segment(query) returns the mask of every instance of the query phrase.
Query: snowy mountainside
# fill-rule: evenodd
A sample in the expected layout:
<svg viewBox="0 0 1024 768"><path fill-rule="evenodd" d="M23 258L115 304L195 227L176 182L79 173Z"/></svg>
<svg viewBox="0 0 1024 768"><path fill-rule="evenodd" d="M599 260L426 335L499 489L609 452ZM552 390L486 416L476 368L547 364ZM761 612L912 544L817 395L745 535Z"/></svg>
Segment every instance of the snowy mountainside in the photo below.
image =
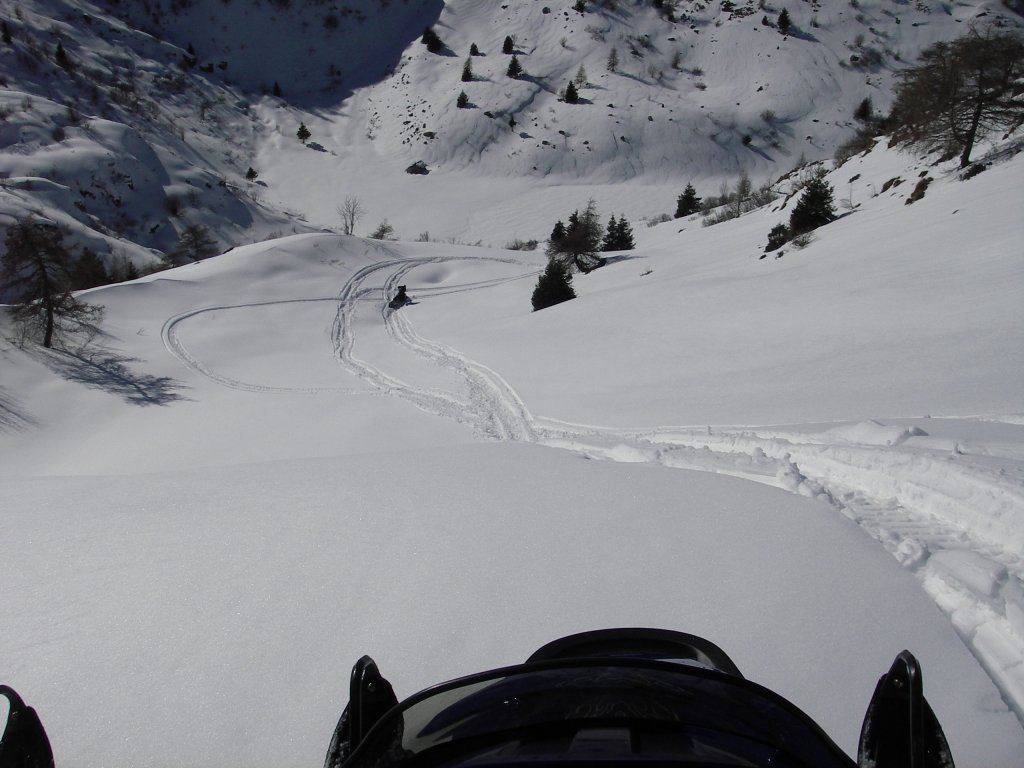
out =
<svg viewBox="0 0 1024 768"><path fill-rule="evenodd" d="M758 182L780 176L799 160L826 157L851 133L855 105L869 96L879 112L887 109L893 73L908 64L925 44L958 35L972 20L1019 25L1021 16L995 0L901 5L875 0L846 4L805 4L789 9L794 27L784 36L775 25L781 6L680 2L673 19L647 1L591 2L582 14L568 2L441 0L293 0L289 2L1 0L0 12L12 36L0 45L0 179L0 204L8 219L36 209L68 226L111 267L123 256L144 267L172 248L185 226L206 226L222 249L276 234L338 227L337 205L347 195L359 196L368 212L361 229L388 217L403 238L429 231L431 236L500 245L515 237L544 238L551 224L552 185L578 185L578 206L590 196L634 218L664 213L687 180L707 194L745 170ZM512 36L525 74L515 81L504 74L510 58L501 51L504 37ZM434 25L446 46L436 55L418 41L424 27ZM558 98L570 80L585 74L578 105ZM431 175L413 179L404 170L417 160L426 163ZM313 131L308 145L294 137L301 122ZM460 80L466 60L474 70L471 82ZM459 91L468 93L468 108L454 106ZM620 60L615 72L607 70L612 48ZM482 55L468 56L474 42Z"/></svg>
<svg viewBox="0 0 1024 768"><path fill-rule="evenodd" d="M576 208L594 196L601 209L625 213L633 220L669 213L681 188L691 181L705 197L747 172L757 184L781 177L801 161L827 158L855 131L855 107L868 97L879 115L889 109L895 74L911 64L925 45L962 34L974 22L1020 26L1021 16L998 2L892 4L887 2L808 4L789 9L794 26L783 36L775 24L781 5L757 11L754 3L739 4L729 13L720 4L680 3L673 22L649 2L589 3L581 14L568 3L495 3L476 0L447 2L436 27L447 48L437 55L418 42L408 48L394 74L371 87L359 90L337 110L326 110L305 122L325 151L314 158L293 140L298 118L269 110L263 118L281 129L262 147L259 158L275 199L306 202L300 207L322 227L334 223L337 200L355 194L367 205L366 231L387 217L401 238L421 234L499 246L513 239L544 239L554 221L552 187L576 187ZM501 52L506 35L515 38L514 52L525 73L515 80L506 75L512 56ZM579 104L567 104L560 95L579 76ZM411 178L403 172L419 161L431 174ZM614 49L620 62L612 73L607 62ZM455 104L462 91L469 101L464 109ZM467 62L473 78L462 80Z"/></svg>
<svg viewBox="0 0 1024 768"><path fill-rule="evenodd" d="M77 243L92 248L114 271L125 258L139 267L151 266L176 244L179 231L191 224L204 225L223 248L294 226L283 214L259 206L257 186L245 184L248 157L237 150L251 143L254 131L245 102L235 93L181 65L187 52L128 25L91 4L57 0L2 2L0 8L11 41L0 43L3 85L0 89L2 151L0 155L0 209L5 223L32 210L69 227Z"/></svg>

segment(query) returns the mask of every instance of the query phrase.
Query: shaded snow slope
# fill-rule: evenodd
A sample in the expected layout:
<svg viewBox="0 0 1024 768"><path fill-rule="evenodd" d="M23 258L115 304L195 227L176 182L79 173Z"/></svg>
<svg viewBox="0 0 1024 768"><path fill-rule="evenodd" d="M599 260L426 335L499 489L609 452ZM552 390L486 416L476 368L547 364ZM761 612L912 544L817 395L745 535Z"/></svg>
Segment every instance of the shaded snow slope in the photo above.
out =
<svg viewBox="0 0 1024 768"><path fill-rule="evenodd" d="M0 229L31 212L70 227L75 242L94 250L111 270L123 273L126 259L140 268L153 267L161 254L174 248L180 232L190 225L204 225L221 248L303 228L278 205L274 211L261 205L261 186L244 179L252 160L249 149L259 128L240 93L186 64L187 50L124 23L98 5L70 0L3 1L0 8L12 42L0 44ZM64 65L58 60L58 45L65 55Z"/></svg>

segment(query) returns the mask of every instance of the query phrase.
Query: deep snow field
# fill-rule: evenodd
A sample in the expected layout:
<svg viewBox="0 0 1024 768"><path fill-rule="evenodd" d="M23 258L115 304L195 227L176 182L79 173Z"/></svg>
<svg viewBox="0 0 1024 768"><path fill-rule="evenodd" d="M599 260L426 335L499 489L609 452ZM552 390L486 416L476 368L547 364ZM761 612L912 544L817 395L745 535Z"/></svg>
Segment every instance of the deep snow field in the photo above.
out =
<svg viewBox="0 0 1024 768"><path fill-rule="evenodd" d="M60 765L309 765L321 760L356 657L370 652L402 696L449 677L519 660L555 636L594 627L651 624L703 634L726 648L747 676L795 700L851 753L874 682L899 650L910 647L924 664L926 692L946 728L959 766L1016 766L1024 748L1021 583L1024 547L1022 363L1021 156L963 183L949 165L930 166L881 146L833 173L831 182L861 174L853 212L818 232L809 247L759 260L764 233L787 212L763 210L711 228L684 219L638 231L639 249L576 282L579 299L533 314L528 300L544 255L432 243L397 243L314 233L243 247L211 260L85 294L106 307L103 338L79 351L46 353L4 343L0 443L3 678L24 693L46 721ZM926 168L936 179L923 199L907 207L903 184L872 197L870 186ZM393 312L384 303L401 282L417 302Z"/></svg>
<svg viewBox="0 0 1024 768"><path fill-rule="evenodd" d="M991 167L965 182L952 165L879 145L830 172L841 218L816 232L809 245L762 256L769 229L788 218L793 197L708 228L697 215L646 227L692 179L706 197L747 169L756 185L831 154L864 95L884 111L894 74L919 49L975 17L1005 12L995 2L917 3L892 11L887 0L819 4L814 27L799 5L800 34L783 39L753 16L716 23L712 8L679 33L645 11L579 18L512 1L495 16L488 0L416 0L391 6L406 32L437 21L450 51L435 58L418 43L378 45L343 24L334 38L302 7L293 14L308 36L280 33L271 56L248 33L250 5L201 1L152 37L142 8L91 3L83 23L78 0L0 0L4 16L19 19L12 51L32 54L25 30L58 34L111 98L77 124L62 124L80 83L40 66L0 87L0 218L38 209L103 254L152 263L186 222L209 225L221 243L251 241L209 260L83 294L106 309L100 337L56 352L18 344L6 317L0 318L0 674L40 712L59 766L319 766L346 696L350 665L369 652L402 697L447 678L519 661L554 637L601 626L660 626L704 635L727 651L745 675L794 701L852 755L873 685L902 648L913 650L959 768L1019 768L1024 748L1024 164L1020 133L976 151ZM638 246L574 282L578 299L534 313L529 299L545 253L502 249L514 239L539 239L593 197L602 216L627 214ZM226 73L170 93L166 75L193 38L201 65L227 60ZM356 236L389 219L400 241L339 236L337 205L356 194L367 209ZM157 106L144 129L112 95L129 59L138 91ZM511 30L531 80L506 81L500 41ZM584 62L589 77L581 106L559 103L556 92ZM457 79L470 41L485 49L467 85ZM385 22L376 1L350 0L377 33ZM885 61L869 74L845 63L871 50ZM416 302L394 312L385 303L402 283ZM277 75L291 101L256 94ZM611 44L624 56L619 74L604 69ZM322 89L320 75L337 60L343 72ZM417 158L430 164L427 177L403 172ZM168 199L188 202L181 217L167 218ZM469 111L451 104L460 87L472 96ZM923 177L932 179L922 200L906 202ZM314 133L306 145L294 138L300 121ZM349 73L343 53L371 64ZM126 178L136 195L121 207Z"/></svg>

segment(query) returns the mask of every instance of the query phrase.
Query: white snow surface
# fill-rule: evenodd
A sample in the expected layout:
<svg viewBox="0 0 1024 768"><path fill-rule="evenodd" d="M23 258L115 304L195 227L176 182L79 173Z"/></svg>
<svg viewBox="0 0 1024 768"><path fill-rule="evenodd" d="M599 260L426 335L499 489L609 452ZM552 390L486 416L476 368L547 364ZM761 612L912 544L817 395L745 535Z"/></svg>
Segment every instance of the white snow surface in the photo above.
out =
<svg viewBox="0 0 1024 768"><path fill-rule="evenodd" d="M80 243L145 264L187 223L204 222L226 243L304 232L243 246L208 261L83 294L106 308L101 338L57 352L18 346L5 316L0 318L0 672L41 713L60 766L318 766L346 696L350 664L369 652L402 696L443 679L521 660L555 636L597 627L653 625L702 634L726 649L746 676L792 699L851 754L873 685L903 647L923 661L926 695L945 727L958 767L1017 768L1024 750L1024 167L1019 134L976 151L992 167L964 182L952 165L879 146L829 173L843 216L815 233L810 245L761 257L769 228L787 219L794 197L706 229L697 216L645 228L639 217L668 211L689 179L705 194L746 168L757 181L786 172L800 155L825 158L851 128L851 108L867 94L883 109L894 71L922 47L982 14L1006 13L999 2L916 3L891 13L884 2L822 4L815 25L795 14L804 35L784 39L754 16L722 20L709 11L685 29L684 69L658 80L646 67L671 61L676 33L635 3L624 14L541 15L539 2L514 2L497 18L481 0L391 4L409 41L433 20L456 56L429 56L418 43L359 48L366 71L340 63L337 104L314 76L282 78L297 102L241 98L289 65L320 73L345 46L322 31L321 11L297 2L291 19L310 35L279 34L284 50L262 58L246 42L248 4L206 2L165 26L166 42L123 24L108 4L54 0L0 1L16 32L15 53L32 53L25 30L58 31L75 61L112 74L132 58L140 91L159 95L160 112L147 129L122 104L73 124L64 115L70 87L45 68L1 88L0 226L30 208L71 226ZM580 298L533 314L528 303L544 254L434 242L383 242L307 230L337 226L336 205L353 193L368 207L358 235L389 216L399 234L502 245L515 237L544 239L554 222L594 198L602 215L627 213L639 246L574 284ZM179 60L191 34L202 63L230 61L224 76L166 98L163 65ZM481 46L468 112L448 107L470 41ZM608 47L648 33L655 45L614 75L603 69ZM506 83L500 42L514 30L530 81ZM589 75L584 104L569 108L555 95L583 61ZM839 65L854 49L876 48L888 63L869 73ZM416 303L391 312L385 302L402 283ZM350 1L379 30L378 3ZM183 217L166 220L167 198L188 200ZM933 179L922 200L906 203L920 177ZM410 177L403 168L422 157L432 174ZM310 148L293 138L300 120L313 130ZM781 118L774 132L758 114L768 107ZM518 119L515 133L481 114ZM214 103L202 120L193 116L198 98ZM266 188L242 180L251 163ZM341 42L366 39L343 23ZM585 26L609 26L603 44Z"/></svg>
<svg viewBox="0 0 1024 768"><path fill-rule="evenodd" d="M832 184L856 175L853 212L818 231L811 245L759 260L765 232L786 214L779 205L710 228L683 219L638 232L638 250L575 282L580 298L534 314L528 301L543 254L308 233L241 248L208 261L83 294L106 307L103 336L86 347L52 352L3 344L0 398L2 678L22 691L47 722L60 766L316 765L344 700L350 663L370 652L402 696L449 677L518 661L555 636L595 627L649 625L701 633L725 648L748 677L775 689L809 712L851 755L873 684L899 650L909 647L924 663L926 693L946 728L958 766L1016 766L1024 746L1024 538L1022 362L1021 156L1005 160L965 183L949 165L930 165L881 147L831 173ZM907 206L905 185L871 196L890 177L914 178L922 169L936 178L923 199ZM416 302L393 312L384 301L402 283Z"/></svg>

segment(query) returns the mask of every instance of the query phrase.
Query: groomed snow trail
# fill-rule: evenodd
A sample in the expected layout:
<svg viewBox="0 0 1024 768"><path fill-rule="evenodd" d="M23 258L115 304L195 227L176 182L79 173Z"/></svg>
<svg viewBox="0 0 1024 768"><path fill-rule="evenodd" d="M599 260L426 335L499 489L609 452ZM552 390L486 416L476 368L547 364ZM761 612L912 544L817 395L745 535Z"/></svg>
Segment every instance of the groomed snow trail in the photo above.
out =
<svg viewBox="0 0 1024 768"><path fill-rule="evenodd" d="M868 422L824 430L668 427L621 429L575 424L534 416L510 384L497 372L442 343L423 338L415 331L407 309L389 309L387 300L417 267L455 260L460 257L407 258L381 247L384 258L355 271L339 292L331 337L336 362L377 392L402 399L431 414L464 424L486 439L532 442L575 452L594 459L647 463L734 475L818 499L857 523L918 578L997 686L1007 704L1024 725L1024 457L1000 446L934 439L920 428ZM455 391L413 385L356 355L357 312L380 313L388 338L429 364L447 372L459 384ZM165 322L163 334L166 348L186 365L221 385L257 393L285 390L223 377L187 350L178 333L179 324L201 313L233 307L214 307L182 313ZM414 299L486 287L535 275L536 271L514 277L414 291ZM320 392L324 388L289 388L293 391Z"/></svg>

